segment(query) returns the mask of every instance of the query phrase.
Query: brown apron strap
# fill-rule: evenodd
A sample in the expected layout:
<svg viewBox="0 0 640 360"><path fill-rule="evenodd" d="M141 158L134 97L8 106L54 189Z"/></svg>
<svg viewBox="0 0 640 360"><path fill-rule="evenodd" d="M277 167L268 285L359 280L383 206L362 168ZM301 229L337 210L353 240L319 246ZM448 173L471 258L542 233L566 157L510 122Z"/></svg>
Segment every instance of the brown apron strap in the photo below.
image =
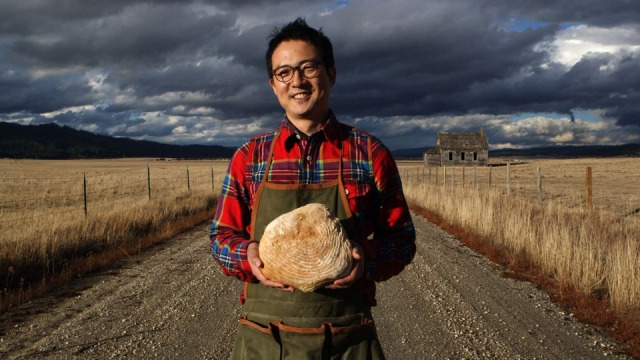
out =
<svg viewBox="0 0 640 360"><path fill-rule="evenodd" d="M273 156L274 151L276 142L279 138L280 132L278 129L274 134L270 148L266 166L265 171L264 177L259 185L255 195L254 200L253 209L251 217L250 235L250 239L254 241L258 241L260 240L255 238L255 228L257 220L257 215L260 201L264 187L268 179L270 168L272 164Z"/></svg>

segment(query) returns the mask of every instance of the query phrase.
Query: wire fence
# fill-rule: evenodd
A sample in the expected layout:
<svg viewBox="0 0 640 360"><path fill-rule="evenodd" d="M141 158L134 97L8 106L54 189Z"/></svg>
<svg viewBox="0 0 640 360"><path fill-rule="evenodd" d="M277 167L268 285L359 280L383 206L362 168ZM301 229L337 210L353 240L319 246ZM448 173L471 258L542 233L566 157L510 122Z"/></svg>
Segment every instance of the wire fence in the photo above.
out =
<svg viewBox="0 0 640 360"><path fill-rule="evenodd" d="M148 166L140 168L118 169L100 169L96 171L78 173L74 176L62 177L22 176L4 177L0 178L0 228L7 230L38 218L56 216L89 216L107 209L125 206L127 202L134 202L171 197L180 192L199 191L215 191L225 174L214 170L213 166Z"/></svg>
<svg viewBox="0 0 640 360"><path fill-rule="evenodd" d="M593 166L540 166L535 164L515 163L502 166L464 167L443 167L405 166L398 167L404 183L416 181L449 188L453 191L463 188L498 191L507 196L519 197L542 204L553 202L570 207L587 207L591 209L608 210L620 216L640 216L640 168L608 168Z"/></svg>
<svg viewBox="0 0 640 360"><path fill-rule="evenodd" d="M197 191L218 191L224 175L221 165L217 167L198 165L177 166L173 165L151 165L122 168L97 167L65 176L57 176L58 172L52 170L50 178L39 173L31 176L0 176L0 229L5 230L31 220L65 214L76 217L85 217L128 203L170 197L180 192ZM418 181L449 188L453 191L461 188L490 189L511 196L516 196L541 203L555 202L570 207L587 206L611 211L621 216L640 215L640 166L585 166L581 164L569 165L543 165L519 163L508 163L503 166L475 167L426 167L418 162L399 165L399 170L404 182Z"/></svg>

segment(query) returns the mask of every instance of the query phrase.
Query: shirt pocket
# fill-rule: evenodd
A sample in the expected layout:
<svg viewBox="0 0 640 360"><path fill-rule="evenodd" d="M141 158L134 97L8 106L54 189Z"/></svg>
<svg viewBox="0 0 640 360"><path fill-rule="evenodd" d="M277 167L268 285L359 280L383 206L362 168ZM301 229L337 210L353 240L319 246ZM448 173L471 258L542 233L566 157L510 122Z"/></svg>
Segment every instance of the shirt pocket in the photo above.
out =
<svg viewBox="0 0 640 360"><path fill-rule="evenodd" d="M371 191L372 187L370 183L345 183L344 185L346 196L351 210L357 218L363 213L366 208L370 205L371 201Z"/></svg>

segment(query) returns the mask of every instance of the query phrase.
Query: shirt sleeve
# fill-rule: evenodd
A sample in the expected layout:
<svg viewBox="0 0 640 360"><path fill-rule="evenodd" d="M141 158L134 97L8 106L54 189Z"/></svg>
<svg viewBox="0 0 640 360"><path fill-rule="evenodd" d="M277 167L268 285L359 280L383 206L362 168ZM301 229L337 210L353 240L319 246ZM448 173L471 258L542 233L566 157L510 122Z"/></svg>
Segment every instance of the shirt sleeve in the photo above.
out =
<svg viewBox="0 0 640 360"><path fill-rule="evenodd" d="M231 160L223 183L220 197L218 201L217 209L209 232L211 253L215 261L219 264L226 275L234 276L243 281L250 281L255 279L252 273L247 257L247 247L251 241L247 229L250 224L251 215L248 192L244 185L249 144L247 143L238 149Z"/></svg>
<svg viewBox="0 0 640 360"><path fill-rule="evenodd" d="M402 188L401 180L396 164L389 151L382 143L374 140L372 146L373 170L379 206L379 210L375 216L373 236L362 244L365 255L365 275L367 279L375 281L384 281L401 272L407 264L411 262L416 252L415 237L415 230Z"/></svg>

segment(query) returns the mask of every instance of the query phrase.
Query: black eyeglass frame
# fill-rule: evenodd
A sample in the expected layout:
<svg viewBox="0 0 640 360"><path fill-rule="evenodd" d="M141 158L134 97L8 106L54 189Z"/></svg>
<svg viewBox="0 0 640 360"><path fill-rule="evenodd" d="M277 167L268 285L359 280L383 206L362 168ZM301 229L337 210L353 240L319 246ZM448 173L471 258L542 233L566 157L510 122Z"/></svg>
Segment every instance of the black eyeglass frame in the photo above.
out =
<svg viewBox="0 0 640 360"><path fill-rule="evenodd" d="M284 65L278 67L271 72L272 77L279 81L283 83L288 83L292 81L295 75L295 72L298 71L302 78L311 79L317 77L320 69L320 65L325 65L322 62L309 60L310 61L305 61L296 66ZM276 73L278 71L282 69L290 69L291 73L290 77L286 80ZM314 73L310 76L306 76L304 67L309 64L313 64L316 68Z"/></svg>

